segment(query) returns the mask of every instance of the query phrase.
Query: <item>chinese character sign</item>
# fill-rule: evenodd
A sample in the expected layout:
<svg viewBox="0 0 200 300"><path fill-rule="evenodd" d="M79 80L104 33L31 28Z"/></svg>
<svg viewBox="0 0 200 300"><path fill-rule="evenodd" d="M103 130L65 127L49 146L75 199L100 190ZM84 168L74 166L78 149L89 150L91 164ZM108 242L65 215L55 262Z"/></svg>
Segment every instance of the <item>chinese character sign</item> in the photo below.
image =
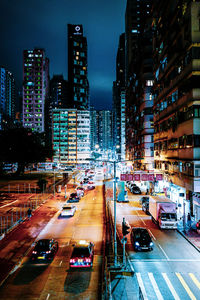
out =
<svg viewBox="0 0 200 300"><path fill-rule="evenodd" d="M156 174L156 179L157 181L162 180L163 180L163 178L162 174Z"/></svg>

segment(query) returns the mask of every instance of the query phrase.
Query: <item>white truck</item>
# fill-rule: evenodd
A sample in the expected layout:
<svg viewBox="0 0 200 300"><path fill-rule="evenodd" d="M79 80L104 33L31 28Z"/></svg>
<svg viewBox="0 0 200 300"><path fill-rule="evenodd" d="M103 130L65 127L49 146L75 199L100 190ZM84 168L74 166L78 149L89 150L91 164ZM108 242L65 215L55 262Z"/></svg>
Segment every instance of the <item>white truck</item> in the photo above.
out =
<svg viewBox="0 0 200 300"><path fill-rule="evenodd" d="M176 203L172 201L168 198L163 196L150 196L149 199L149 212L152 218L152 221L156 223L162 229L177 229L177 214Z"/></svg>

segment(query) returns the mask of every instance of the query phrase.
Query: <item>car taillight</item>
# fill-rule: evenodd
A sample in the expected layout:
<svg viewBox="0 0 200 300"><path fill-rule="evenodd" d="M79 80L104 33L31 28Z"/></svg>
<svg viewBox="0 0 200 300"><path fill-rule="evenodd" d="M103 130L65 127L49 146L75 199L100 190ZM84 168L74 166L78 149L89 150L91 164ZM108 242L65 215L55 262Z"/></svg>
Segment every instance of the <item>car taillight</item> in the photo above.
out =
<svg viewBox="0 0 200 300"><path fill-rule="evenodd" d="M32 251L33 254L37 254L37 251Z"/></svg>
<svg viewBox="0 0 200 300"><path fill-rule="evenodd" d="M51 253L51 251L46 251L46 255L47 254Z"/></svg>
<svg viewBox="0 0 200 300"><path fill-rule="evenodd" d="M75 259L70 259L70 263L75 263Z"/></svg>
<svg viewBox="0 0 200 300"><path fill-rule="evenodd" d="M85 258L85 262L91 263L91 258Z"/></svg>

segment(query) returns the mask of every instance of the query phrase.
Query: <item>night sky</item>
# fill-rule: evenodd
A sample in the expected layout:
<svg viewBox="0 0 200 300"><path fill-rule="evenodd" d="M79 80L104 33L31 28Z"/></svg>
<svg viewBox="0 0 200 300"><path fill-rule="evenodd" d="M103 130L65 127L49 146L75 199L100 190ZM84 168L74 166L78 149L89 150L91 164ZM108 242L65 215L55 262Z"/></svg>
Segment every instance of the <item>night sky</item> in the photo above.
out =
<svg viewBox="0 0 200 300"><path fill-rule="evenodd" d="M112 83L115 78L115 68L118 43L120 34L124 32L126 0L24 0L1 0L0 9L1 42L0 53L0 65L6 67L9 71L13 72L18 86L22 81L22 58L24 49L45 48L47 57L50 59L50 77L52 78L53 74L63 74L64 78L67 79L67 24L82 24L83 28L88 44L88 76L90 87L90 102L94 105L96 109L111 109L112 97Z"/></svg>

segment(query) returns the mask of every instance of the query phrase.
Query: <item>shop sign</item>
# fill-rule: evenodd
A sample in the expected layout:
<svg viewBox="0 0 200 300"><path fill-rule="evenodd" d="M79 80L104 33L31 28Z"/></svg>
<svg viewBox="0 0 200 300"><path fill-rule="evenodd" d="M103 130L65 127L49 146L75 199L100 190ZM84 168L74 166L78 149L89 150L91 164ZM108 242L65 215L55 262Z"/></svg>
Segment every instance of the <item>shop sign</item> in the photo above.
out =
<svg viewBox="0 0 200 300"><path fill-rule="evenodd" d="M156 174L156 181L160 181L163 180L163 175L161 174Z"/></svg>
<svg viewBox="0 0 200 300"><path fill-rule="evenodd" d="M134 178L133 174L125 174L127 175L126 179L127 177L126 181L133 181L134 179Z"/></svg>
<svg viewBox="0 0 200 300"><path fill-rule="evenodd" d="M126 181L127 174L121 174L120 177L121 182L122 181Z"/></svg>
<svg viewBox="0 0 200 300"><path fill-rule="evenodd" d="M148 174L148 181L154 181L154 174Z"/></svg>
<svg viewBox="0 0 200 300"><path fill-rule="evenodd" d="M134 174L134 181L140 181L140 174Z"/></svg>
<svg viewBox="0 0 200 300"><path fill-rule="evenodd" d="M142 174L141 176L141 180L144 181L150 180L148 178L148 174Z"/></svg>

